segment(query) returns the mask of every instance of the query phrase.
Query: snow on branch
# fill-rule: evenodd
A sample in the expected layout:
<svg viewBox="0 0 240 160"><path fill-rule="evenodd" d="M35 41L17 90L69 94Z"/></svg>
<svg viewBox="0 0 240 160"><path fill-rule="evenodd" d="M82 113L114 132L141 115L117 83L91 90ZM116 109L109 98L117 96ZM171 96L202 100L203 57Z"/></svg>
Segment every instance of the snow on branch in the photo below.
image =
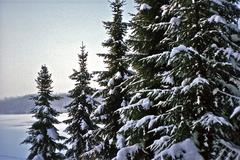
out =
<svg viewBox="0 0 240 160"><path fill-rule="evenodd" d="M193 80L190 85L190 87L193 87L199 85L209 85L209 84L208 80L202 77L200 76L202 75L198 75L198 77Z"/></svg>
<svg viewBox="0 0 240 160"><path fill-rule="evenodd" d="M170 141L170 137L168 136L163 136L159 139L154 141L153 144L152 144L149 146L151 150L157 151L155 152L158 153L162 151L163 149L168 147Z"/></svg>
<svg viewBox="0 0 240 160"><path fill-rule="evenodd" d="M236 115L239 115L240 113L240 106L239 106L237 107L236 107L230 117L231 118L232 118Z"/></svg>
<svg viewBox="0 0 240 160"><path fill-rule="evenodd" d="M187 47L184 45L180 45L177 47L175 47L171 50L170 55L169 63L171 63L174 59L176 56L178 54L182 52L187 53L189 59L193 58L191 57L193 56L188 53L191 53L195 55L199 55L200 56L197 51L193 48L191 47Z"/></svg>
<svg viewBox="0 0 240 160"><path fill-rule="evenodd" d="M127 123L120 128L118 132L125 132L129 130L130 129L134 128L136 124L136 121L132 120L128 121L127 122Z"/></svg>
<svg viewBox="0 0 240 160"><path fill-rule="evenodd" d="M139 7L140 11L144 11L149 10L152 8L151 6L145 3L143 3L142 5L141 3L140 9Z"/></svg>
<svg viewBox="0 0 240 160"><path fill-rule="evenodd" d="M139 110L141 109L146 110L150 108L151 107L153 103L150 101L148 97L146 98L140 99L139 101L133 104L128 105L125 107L120 108L116 111L121 113L127 110L133 109L137 109ZM137 97L132 97L135 98Z"/></svg>
<svg viewBox="0 0 240 160"><path fill-rule="evenodd" d="M156 117L153 115L148 115L144 117L137 121L135 128L136 126L137 128L140 127L154 119ZM151 128L150 124L148 127L149 128Z"/></svg>
<svg viewBox="0 0 240 160"><path fill-rule="evenodd" d="M51 129L47 129L47 134L51 139L56 140L58 136L55 128L49 128Z"/></svg>
<svg viewBox="0 0 240 160"><path fill-rule="evenodd" d="M125 147L123 148L118 151L117 156L112 160L124 160L133 159L135 154L139 152L142 148L139 144L136 144L131 146Z"/></svg>
<svg viewBox="0 0 240 160"><path fill-rule="evenodd" d="M160 154L155 155L154 160L161 159L165 159L165 157L171 157L173 159L193 160L203 160L203 157L199 154L199 150L198 149L194 143L192 139L188 138L181 142L173 144L172 146L165 149L159 153ZM164 142L163 144L165 144Z"/></svg>
<svg viewBox="0 0 240 160"><path fill-rule="evenodd" d="M125 145L125 137L123 135L119 134L117 134L117 138L116 147L119 149L123 148Z"/></svg>
<svg viewBox="0 0 240 160"><path fill-rule="evenodd" d="M223 4L222 0L210 0L216 4L217 4L221 6L223 6Z"/></svg>
<svg viewBox="0 0 240 160"><path fill-rule="evenodd" d="M224 125L227 126L232 127L231 123L228 122L225 118L214 115L214 114L210 112L208 113L207 113L204 115L198 120L194 122L194 126L197 126L195 125L199 124L205 127L209 130L210 129L212 125L218 124L222 126Z"/></svg>
<svg viewBox="0 0 240 160"><path fill-rule="evenodd" d="M169 125L167 126L161 126L153 129L149 131L149 133L152 132L157 133L165 131L165 133L167 133L171 132L170 135L176 127L175 125Z"/></svg>
<svg viewBox="0 0 240 160"><path fill-rule="evenodd" d="M166 84L172 84L173 86L174 82L173 76L172 76L170 71L166 71L162 74L163 78L162 82Z"/></svg>
<svg viewBox="0 0 240 160"><path fill-rule="evenodd" d="M213 15L209 18L208 17L208 22L213 23L213 22L218 23L226 24L226 20L224 18L219 15L215 15L217 14Z"/></svg>
<svg viewBox="0 0 240 160"><path fill-rule="evenodd" d="M179 26L181 22L181 20L177 17L172 17L169 22L172 26Z"/></svg>
<svg viewBox="0 0 240 160"><path fill-rule="evenodd" d="M36 155L35 155L32 160L44 160L43 156L40 154Z"/></svg>
<svg viewBox="0 0 240 160"><path fill-rule="evenodd" d="M184 45L179 45L178 47L174 47L171 52L170 54L170 58L176 57L175 56L176 54L180 52L187 51L187 47Z"/></svg>

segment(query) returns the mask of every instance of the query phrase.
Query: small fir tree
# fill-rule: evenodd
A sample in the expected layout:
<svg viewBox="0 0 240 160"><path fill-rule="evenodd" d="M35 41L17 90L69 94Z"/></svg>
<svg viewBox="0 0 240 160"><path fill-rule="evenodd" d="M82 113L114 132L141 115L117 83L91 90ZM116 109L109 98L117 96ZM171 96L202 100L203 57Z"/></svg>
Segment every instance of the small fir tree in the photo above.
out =
<svg viewBox="0 0 240 160"><path fill-rule="evenodd" d="M51 79L51 74L49 74L47 67L43 64L36 80L37 84L38 94L33 99L35 103L35 107L32 111L36 120L29 129L28 134L30 135L21 143L31 144L30 153L27 159L32 160L32 159L49 160L49 159L54 160L59 160L64 159L64 155L59 152L67 147L57 141L65 139L61 135L60 137L58 131L54 125L60 122L55 118L59 114L56 110L51 107L51 102L60 98L52 95L52 87L51 85L53 81Z"/></svg>
<svg viewBox="0 0 240 160"><path fill-rule="evenodd" d="M94 107L93 105L93 101L91 97L93 90L89 85L91 77L87 70L87 58L88 54L85 50L85 47L82 42L81 52L78 56L79 60L79 67L80 65L79 71L73 69L73 73L70 77L70 79L76 81L74 89L69 91L69 97L73 99L70 104L66 107L68 112L69 119L64 121L67 125L66 131L70 137L64 142L67 144L71 145L71 146L66 153L66 157L77 160L81 159L81 155L88 150L92 149L93 142L94 140L92 136L93 132L97 127L91 120L90 115Z"/></svg>

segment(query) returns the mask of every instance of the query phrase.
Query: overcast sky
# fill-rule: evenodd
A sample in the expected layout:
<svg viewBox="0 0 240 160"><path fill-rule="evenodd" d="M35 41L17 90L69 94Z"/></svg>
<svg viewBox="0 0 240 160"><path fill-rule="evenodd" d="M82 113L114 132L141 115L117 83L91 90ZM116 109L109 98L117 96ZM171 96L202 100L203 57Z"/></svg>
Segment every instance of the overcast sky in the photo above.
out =
<svg viewBox="0 0 240 160"><path fill-rule="evenodd" d="M103 68L103 63L96 55L96 53L107 51L100 45L106 38L106 33L101 21L111 20L112 16L108 0L0 0L0 87L0 99L12 96L19 96L27 94L36 93L36 85L35 80L42 64L46 64L52 74L54 91L58 93L66 92L72 88L74 82L68 78L71 73L73 68L78 68L78 60L77 55L82 40L86 46L86 50L89 52L88 63L89 71L98 70ZM126 21L130 19L129 12L133 12L134 8L133 0L127 0L127 6L125 6L124 19Z"/></svg>

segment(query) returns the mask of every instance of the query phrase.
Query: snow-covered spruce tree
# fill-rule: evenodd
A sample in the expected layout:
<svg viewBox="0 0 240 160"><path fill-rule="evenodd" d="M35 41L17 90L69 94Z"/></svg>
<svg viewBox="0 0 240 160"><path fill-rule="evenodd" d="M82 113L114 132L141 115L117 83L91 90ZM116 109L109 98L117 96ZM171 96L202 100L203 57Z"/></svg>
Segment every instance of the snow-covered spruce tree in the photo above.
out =
<svg viewBox="0 0 240 160"><path fill-rule="evenodd" d="M167 55L169 48L169 44L171 41L165 34L168 26L165 22L170 20L169 13L165 11L169 6L169 1L149 0L136 0L138 12L133 17L131 24L133 33L130 36L129 42L134 52L133 56L131 59L132 64L137 73L128 84L128 88L130 88L131 98L130 103L117 111L124 115L122 118L128 120L122 128L120 128L119 133L123 133L127 140L127 146L119 151L117 157L119 160L128 159L150 159L154 157L154 153L149 147L153 142L161 137L160 133L156 134L151 130L155 127L148 123L157 116L166 110L160 107L160 102L164 100L164 95L160 95L161 89L165 88L173 83L172 77L167 73L170 69L167 65ZM160 76L164 73L165 77Z"/></svg>
<svg viewBox="0 0 240 160"><path fill-rule="evenodd" d="M152 131L162 135L159 139L154 142L150 147L155 153L154 159L182 159L186 160L195 159L204 159L208 160L213 159L240 159L240 139L239 135L240 131L239 103L240 97L239 83L240 79L240 31L236 20L240 18L240 10L236 5L239 1L235 0L231 1L219 0L170 0L170 6L165 9L172 17L169 22L167 34L170 38L176 38L176 41L170 44L172 48L168 53L168 58L167 62L169 67L168 75L172 77L173 83L161 91L165 97L165 101L159 101L159 106L165 110L161 115L151 118L149 124L159 126ZM163 74L159 76L166 77Z"/></svg>
<svg viewBox="0 0 240 160"><path fill-rule="evenodd" d="M43 64L36 80L37 84L38 93L33 99L35 103L35 108L32 110L33 116L36 120L29 129L28 134L30 135L21 143L31 144L30 153L27 159L30 160L34 159L41 160L59 160L64 159L64 155L59 152L67 147L57 141L65 139L61 135L60 137L58 131L54 125L60 122L55 118L59 114L56 110L51 107L51 102L60 98L52 95L52 87L51 85L53 81L51 79L51 74L49 74L47 67Z"/></svg>
<svg viewBox="0 0 240 160"><path fill-rule="evenodd" d="M95 149L97 154L97 158L104 159L111 159L115 157L118 149L124 146L124 138L120 135L117 134L117 132L122 125L120 119L120 115L116 111L125 103L125 94L122 90L121 84L125 81L129 73L126 62L123 59L127 51L126 45L124 41L124 35L126 34L127 24L122 21L122 8L125 2L121 0L115 0L110 3L113 14L113 22L103 22L109 36L109 39L103 42L103 46L109 48L109 53L98 55L104 58L104 62L107 66L106 71L100 72L98 76L98 80L99 84L103 87L102 95L103 101L102 105L98 106L94 113L96 123L104 125L99 131L99 134L102 139L98 144ZM94 150L91 151L94 152Z"/></svg>
<svg viewBox="0 0 240 160"><path fill-rule="evenodd" d="M66 153L66 157L72 159L78 160L81 159L81 155L85 152L91 149L94 141L92 133L97 127L91 120L90 115L94 108L92 98L93 89L89 85L91 77L91 74L88 73L87 66L87 58L88 54L85 50L85 46L82 44L81 48L81 52L78 56L79 60L79 71L73 69L73 73L70 77L70 79L76 81L74 89L69 91L69 97L73 99L70 104L66 108L68 113L69 119L63 121L67 124L67 128L64 130L71 136L64 142L71 146Z"/></svg>

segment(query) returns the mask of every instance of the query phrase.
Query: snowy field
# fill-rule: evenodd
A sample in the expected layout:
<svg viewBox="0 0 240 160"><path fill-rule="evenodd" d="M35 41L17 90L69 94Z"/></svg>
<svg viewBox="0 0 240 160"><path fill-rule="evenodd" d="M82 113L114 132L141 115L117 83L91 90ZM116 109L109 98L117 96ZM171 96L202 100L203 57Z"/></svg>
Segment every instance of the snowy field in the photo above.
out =
<svg viewBox="0 0 240 160"><path fill-rule="evenodd" d="M28 153L29 146L25 145L26 144L21 145L20 143L26 138L27 134L26 135L27 128L29 128L33 122L35 120L33 119L31 114L17 114L15 115L0 115L0 160L25 160ZM65 128L65 124L60 124L56 126L59 130L61 135L67 136L66 135L63 131ZM62 114L58 117L58 118L60 122L61 122L67 118L67 114L66 113Z"/></svg>

